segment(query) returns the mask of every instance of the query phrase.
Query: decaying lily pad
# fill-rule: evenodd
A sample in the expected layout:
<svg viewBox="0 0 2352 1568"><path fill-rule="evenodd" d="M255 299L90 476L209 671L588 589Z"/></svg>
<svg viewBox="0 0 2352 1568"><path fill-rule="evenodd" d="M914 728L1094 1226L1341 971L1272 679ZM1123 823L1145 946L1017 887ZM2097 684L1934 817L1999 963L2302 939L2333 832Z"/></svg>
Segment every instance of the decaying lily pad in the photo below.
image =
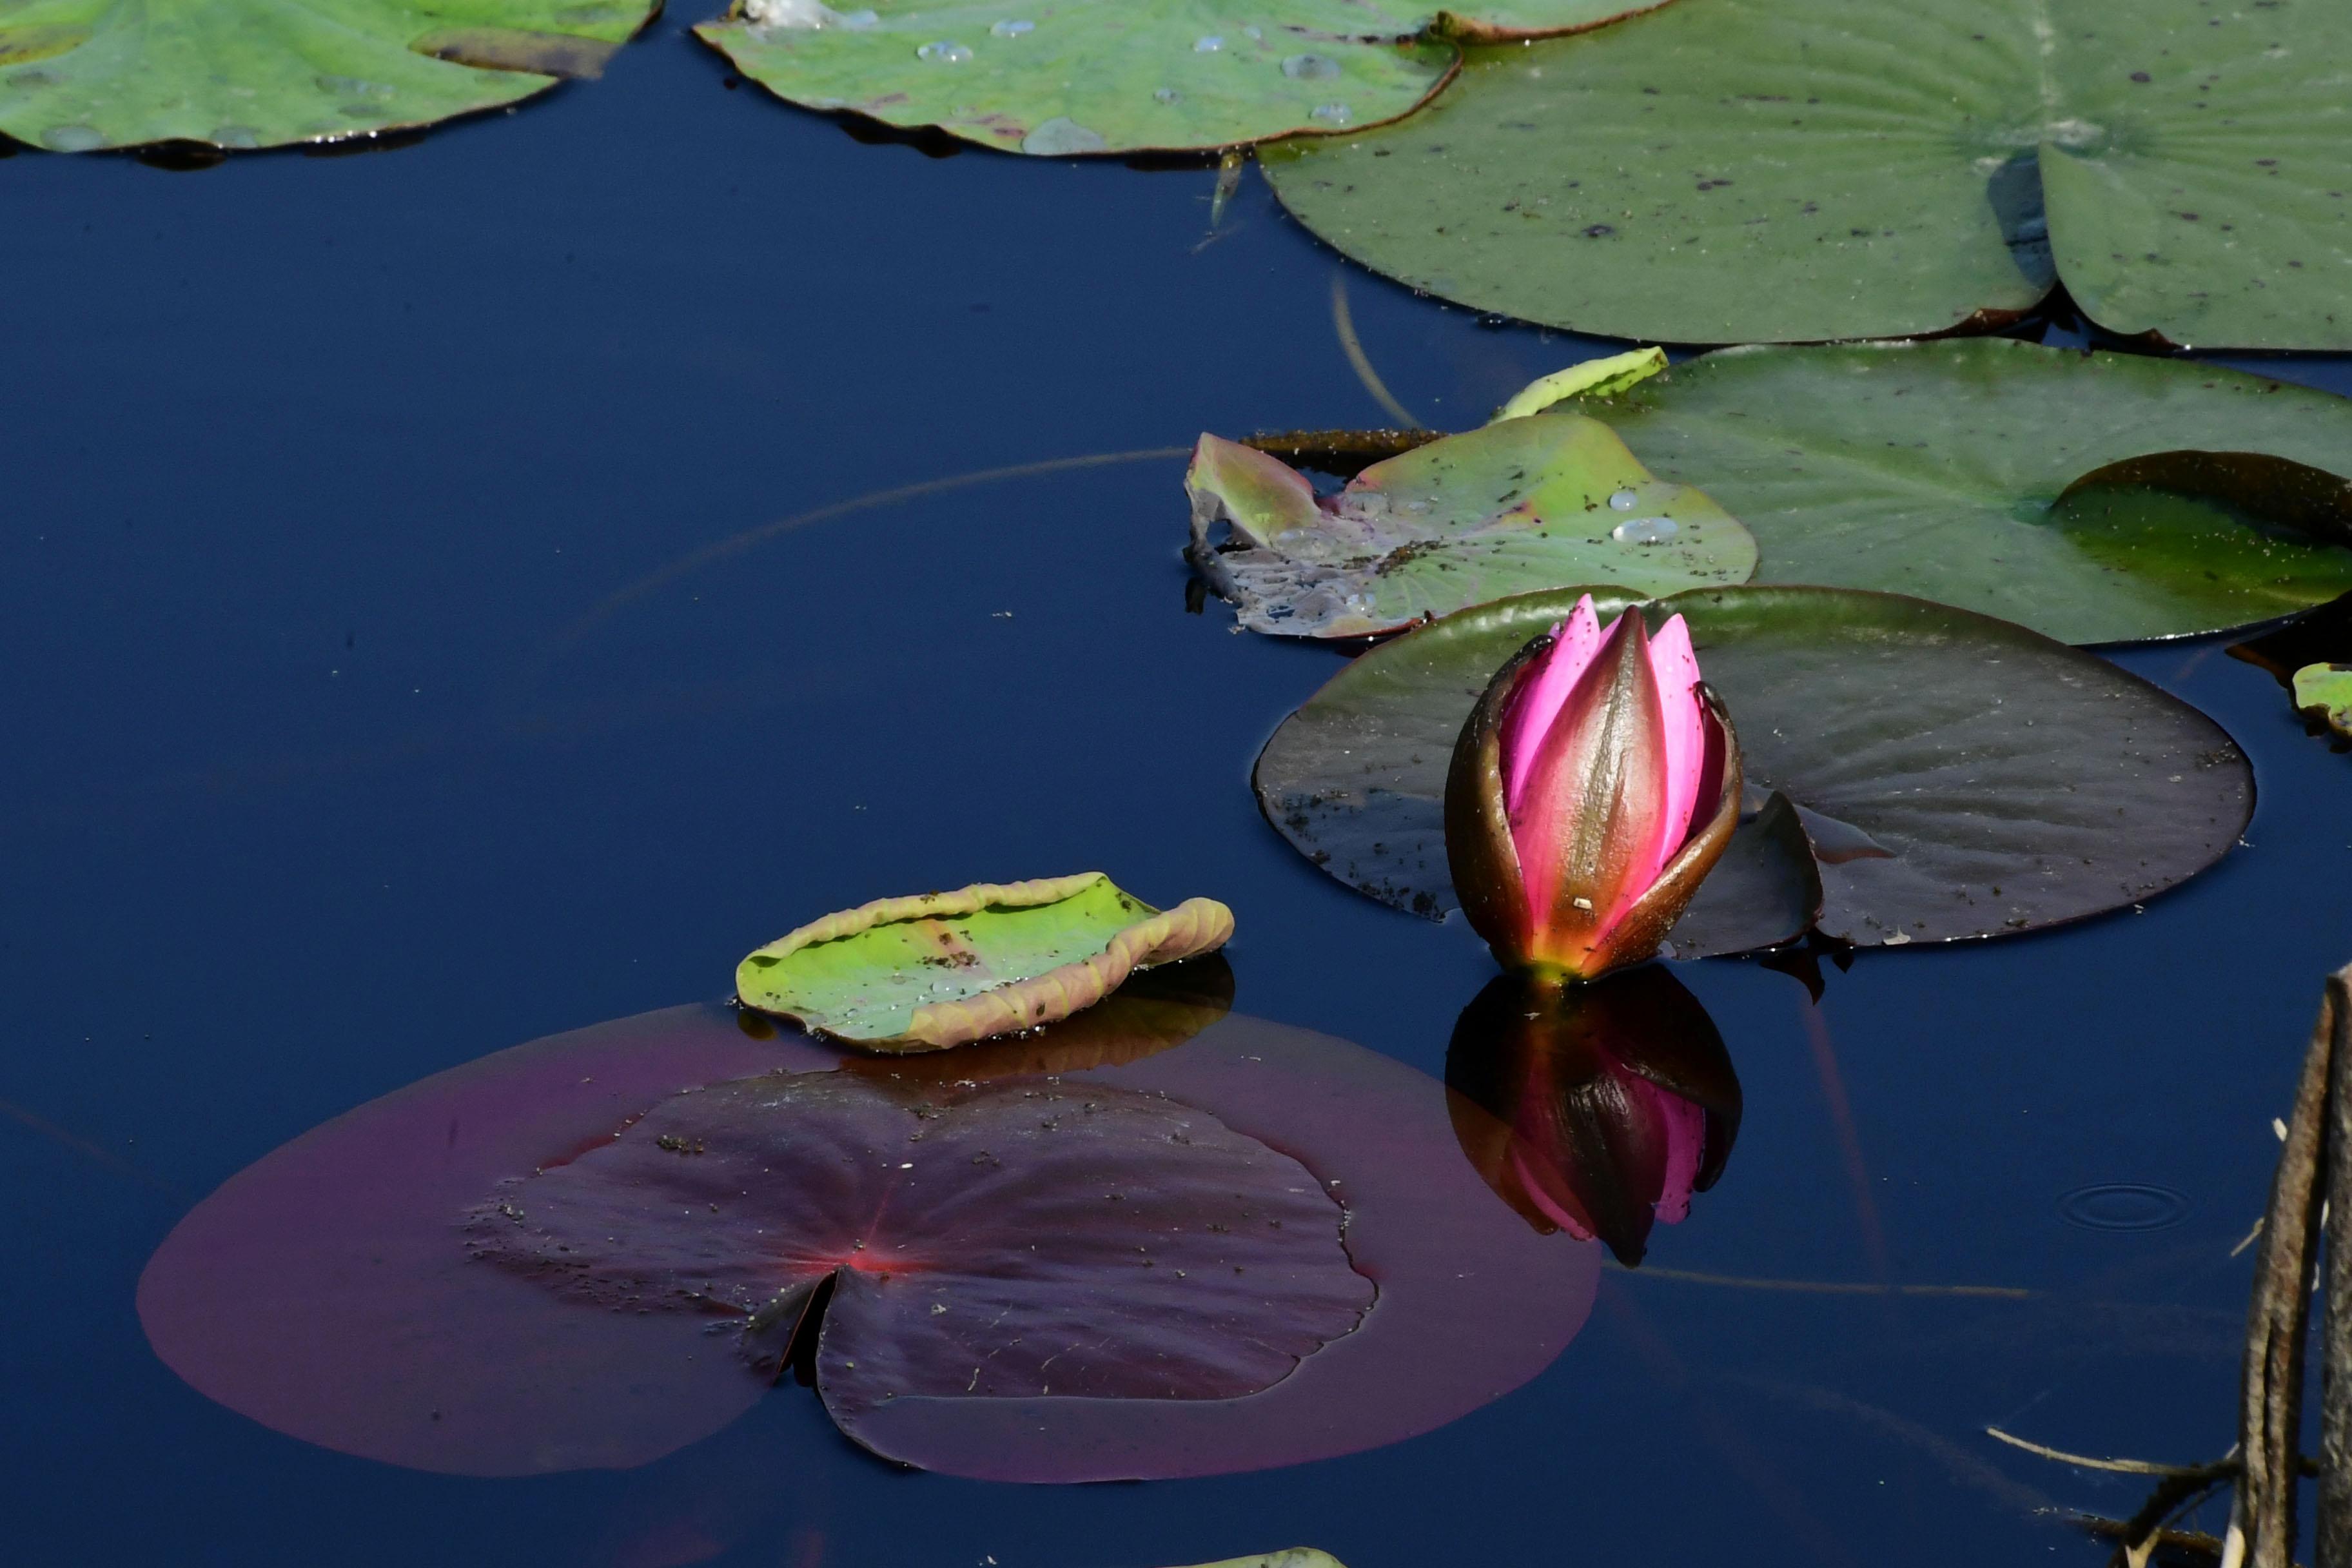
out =
<svg viewBox="0 0 2352 1568"><path fill-rule="evenodd" d="M1204 434L1186 476L1192 514L1190 557L1218 594L1235 602L1243 625L1268 634L1335 637L1377 636L1496 597L1580 582L1612 582L1642 595L1746 580L1757 566L1757 541L1702 489L1654 479L1605 424L1570 411L1512 418L1427 444L1364 469L1335 496L1318 499L1304 476L1257 448ZM1211 536L1217 522L1230 523L1233 541L1220 548Z"/></svg>
<svg viewBox="0 0 2352 1568"><path fill-rule="evenodd" d="M1136 970L1193 957L1223 946L1234 930L1231 910L1214 900L1193 898L1168 911L1158 910L1119 889L1098 871L1065 878L975 885L951 892L881 900L809 923L747 956L737 971L738 994L746 1005L794 1020L818 1033L878 1051L932 1050L1035 1026L1092 1006Z"/></svg>
<svg viewBox="0 0 2352 1568"><path fill-rule="evenodd" d="M2252 769L2229 736L2202 714L2104 660L1987 616L1895 595L1824 588L1751 586L1686 593L1646 606L1652 617L1685 615L1706 679L1722 697L1740 736L1748 781L1759 800L1777 790L1792 802L1812 851L1823 895L1819 931L1861 945L2011 934L2138 902L2193 875L2228 853L2252 813ZM1266 818L1296 847L1339 880L1394 906L1437 919L1454 907L1441 830L1446 759L1475 695L1511 653L1565 616L1583 590L1570 589L1485 605L1409 633L1359 658L1281 725L1259 758L1254 781ZM1593 591L1604 616L1627 605L1625 595Z"/></svg>
<svg viewBox="0 0 2352 1568"><path fill-rule="evenodd" d="M2297 710L2306 717L2323 723L2339 738L2352 742L2352 664L2315 664L2295 671L2291 688Z"/></svg>
<svg viewBox="0 0 2352 1568"><path fill-rule="evenodd" d="M815 0L739 0L725 19L698 26L696 33L778 96L812 110L850 110L898 126L932 126L981 145L1040 155L1218 149L1289 134L1359 128L1410 112L1450 76L1460 55L1451 41L1423 35L1436 16L1387 0L1048 0L1028 6L890 0L835 10ZM1664 0L1507 0L1444 18L1450 35L1517 37L1592 27Z"/></svg>
<svg viewBox="0 0 2352 1568"><path fill-rule="evenodd" d="M2063 351L1990 339L1906 344L1733 349L1707 354L1583 408L1605 420L1662 479L1703 485L1753 533L1762 556L1756 580L1894 591L1984 612L2077 644L2179 636L2273 619L2352 588L2352 400L2189 361Z"/></svg>
<svg viewBox="0 0 2352 1568"><path fill-rule="evenodd" d="M2143 0L2123 14L2106 1L1713 0L1672 7L1583 37L1469 51L1459 77L1432 106L1401 124L1345 138L1304 140L1267 150L1266 167L1285 204L1324 239L1391 277L1475 307L1601 335L1693 343L1902 336L2016 317L2058 283L2102 327L2202 348L2352 349L2344 280L2352 259L2352 105L2341 87L2352 47L2352 10L2330 0L2277 0L2235 8L2193 0Z"/></svg>
<svg viewBox="0 0 2352 1568"><path fill-rule="evenodd" d="M1259 1555L1224 1560L1213 1563L1200 1564L1197 1568L1345 1568L1334 1557L1318 1550L1310 1548L1291 1548Z"/></svg>
<svg viewBox="0 0 2352 1568"><path fill-rule="evenodd" d="M1330 1038L1235 1016L1171 1045L1171 1005L1215 1014L1189 964L1027 1038L956 1053L980 1072L943 1080L933 1058L861 1058L723 1007L683 1007L532 1043L426 1079L308 1133L235 1177L183 1219L142 1277L139 1311L158 1354L204 1393L281 1431L352 1454L439 1471L495 1476L641 1464L719 1430L769 1390L779 1355L807 1356L825 1403L859 1443L908 1464L981 1479L1045 1481L1215 1474L1328 1457L1394 1441L1451 1420L1540 1373L1584 1321L1598 1273L1593 1250L1548 1246L1490 1197L1456 1152L1440 1085L1390 1059ZM967 1310L984 1297L1008 1314L992 1342Z"/></svg>
<svg viewBox="0 0 2352 1568"><path fill-rule="evenodd" d="M0 132L52 151L73 152L175 142L236 150L332 141L419 126L521 100L566 79L596 77L614 52L658 10L657 0L314 0L275 5L257 0L175 0L172 5L114 4L110 0L21 0L0 15Z"/></svg>
<svg viewBox="0 0 2352 1568"><path fill-rule="evenodd" d="M1709 1190L1721 1174L1737 1135L1744 1099L1729 1056L1705 1006L1661 966L1650 965L1573 986L1509 973L1493 980L1461 1015L1447 1052L1446 1079L1463 1151L1491 1189L1538 1232L1601 1239L1628 1268L1643 1260L1654 1224L1685 1219L1694 1193Z"/></svg>

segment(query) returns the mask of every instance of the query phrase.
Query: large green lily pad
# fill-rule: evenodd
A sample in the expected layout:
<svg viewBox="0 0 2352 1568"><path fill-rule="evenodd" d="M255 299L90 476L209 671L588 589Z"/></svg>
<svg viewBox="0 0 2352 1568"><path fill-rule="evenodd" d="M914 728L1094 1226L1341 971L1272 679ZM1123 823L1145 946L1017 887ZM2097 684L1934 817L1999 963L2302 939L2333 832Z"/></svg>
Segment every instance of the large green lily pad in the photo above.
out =
<svg viewBox="0 0 2352 1568"><path fill-rule="evenodd" d="M2338 0L1707 0L1668 8L1589 37L1469 51L1458 79L1431 109L1383 132L1268 150L1266 167L1282 199L1315 233L1379 271L1467 305L1593 333L1681 342L1786 342L1916 334L2013 317L2040 302L2056 279L2100 326L2199 347L2352 350L2352 10Z"/></svg>
<svg viewBox="0 0 2352 1568"><path fill-rule="evenodd" d="M1757 566L1757 543L1747 529L1697 488L1655 479L1605 424L1571 412L1517 417L1430 443L1363 470L1338 494L1319 501L1303 477L1263 451L1203 435L1186 479L1192 507L1192 559L1220 595L1235 602L1243 625L1270 634L1346 638L1384 634L1490 599L1574 583L1609 582L1646 595L1746 581ZM1214 547L1210 531L1220 521L1231 524L1233 542Z"/></svg>
<svg viewBox="0 0 2352 1568"><path fill-rule="evenodd" d="M60 153L179 142L236 150L332 141L427 124L523 100L566 78L596 77L610 56L659 8L656 0L0 0L0 132Z"/></svg>
<svg viewBox="0 0 2352 1568"><path fill-rule="evenodd" d="M1333 132L1408 114L1449 77L1460 56L1451 41L1423 35L1435 16L1387 0L1042 0L1037 5L892 0L835 10L815 0L739 0L725 19L695 29L748 76L790 101L816 110L850 110L900 127L932 126L981 145L1042 155L1219 148L1303 132ZM1479 37L1519 37L1594 26L1646 6L1639 0L1511 0L1447 17L1449 29Z"/></svg>
<svg viewBox="0 0 2352 1568"><path fill-rule="evenodd" d="M2203 714L2105 661L2000 620L1902 596L1823 588L1749 586L1690 592L1644 606L1653 618L1685 615L1705 677L1722 697L1739 735L1751 795L1784 795L1796 809L1819 869L1823 933L1860 944L1894 944L2011 934L2139 902L2210 866L2234 845L2252 809L2252 769L2230 737ZM1511 653L1567 614L1582 590L1570 589L1480 605L1377 647L1353 662L1279 728L1259 758L1254 781L1265 816L1286 839L1339 879L1387 903L1435 918L1455 906L1443 844L1442 797L1453 741L1477 694ZM1604 616L1630 601L1596 589ZM1716 950L1678 943L1680 957Z"/></svg>
<svg viewBox="0 0 2352 1568"><path fill-rule="evenodd" d="M1758 583L1813 584L1897 592L1983 611L2076 644L2179 636L2250 624L2300 610L2352 588L2352 399L2203 364L1984 339L1920 343L1732 349L1701 356L1607 400L1584 400L1660 478L1700 485L1751 531L1760 550Z"/></svg>
<svg viewBox="0 0 2352 1568"><path fill-rule="evenodd" d="M1051 1023L1097 1003L1136 970L1198 956L1222 946L1234 929L1231 910L1212 900L1193 899L1163 912L1122 891L1099 871L882 900L806 924L747 956L737 969L738 995L750 1007L792 1018L816 1032L870 1049L894 1051L937 1049Z"/></svg>

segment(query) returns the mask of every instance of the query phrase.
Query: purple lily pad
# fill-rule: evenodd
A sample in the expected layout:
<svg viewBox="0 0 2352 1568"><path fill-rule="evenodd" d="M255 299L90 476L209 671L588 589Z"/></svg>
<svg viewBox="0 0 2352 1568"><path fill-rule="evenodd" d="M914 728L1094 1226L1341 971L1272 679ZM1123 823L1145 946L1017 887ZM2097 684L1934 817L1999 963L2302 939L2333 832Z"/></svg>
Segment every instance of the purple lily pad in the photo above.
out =
<svg viewBox="0 0 2352 1568"><path fill-rule="evenodd" d="M1242 1397L1271 1386L1326 1342L1353 1331L1374 1299L1371 1282L1350 1267L1341 1236L1344 1211L1303 1165L1176 1100L1098 1084L1023 1079L934 1089L830 1071L769 1075L677 1095L580 1160L509 1183L477 1212L473 1231L478 1254L597 1306L737 1315L748 1321L747 1349L772 1373L822 1282L831 1280L815 1369L826 1406L854 1432L862 1413L904 1394L1202 1399Z"/></svg>
<svg viewBox="0 0 2352 1568"><path fill-rule="evenodd" d="M855 1062L791 1032L753 1039L720 1007L684 1007L532 1043L440 1075L347 1114L265 1158L196 1207L159 1249L140 1286L141 1316L162 1358L204 1393L281 1431L344 1451L442 1472L498 1475L641 1464L717 1431L762 1396L799 1307L761 1310L834 1279L814 1345L819 1394L851 1436L883 1456L944 1473L1016 1481L1213 1475L1376 1447L1443 1425L1518 1386L1554 1360L1588 1314L1599 1269L1596 1249L1548 1245L1493 1199L1457 1152L1443 1089L1415 1070L1340 1041L1233 1016L1177 1046L1216 1008L1144 996L1129 1019L1108 1002L1084 1027L925 1061ZM797 1121L828 1128L836 1185L760 1195L760 1211L808 1225L803 1246L709 1254L727 1268L686 1267L683 1249L761 1221L713 1123L667 1121L760 1092L835 1110ZM666 1179L661 1188L602 1184L606 1202L632 1194L677 1234L601 1255L561 1289L478 1257L486 1197L523 1211L509 1237L549 1230L592 1173L644 1161ZM1085 1268L1006 1279L959 1249L1026 1227L1043 1249L1072 1207L1131 1204L1147 1231L1181 1215L1198 1229L1147 1235L1120 1289ZM946 1185L877 1222L860 1129L888 1128L903 1164L916 1104L942 1110L914 1151L947 1151L978 1178L957 1201ZM1126 1129L1101 1149L1054 1142L1029 1182L1013 1168L1034 1152L998 1136L1047 1099ZM972 1382L970 1351L982 1343L957 1310L992 1290L1028 1315L997 1347L1002 1376ZM1206 1163L1198 1181L1173 1178L1124 1149L1187 1127ZM1037 1343L1080 1323L1129 1336L1122 1356L1054 1362ZM842 1268L842 1255L916 1247L938 1258L956 1249L961 1272ZM712 1184L691 1225L667 1184L690 1175ZM1214 1345L1217 1323L1257 1332L1265 1345ZM1284 1219L1282 1240L1245 1232L1246 1215ZM970 1163L985 1146L1005 1169Z"/></svg>

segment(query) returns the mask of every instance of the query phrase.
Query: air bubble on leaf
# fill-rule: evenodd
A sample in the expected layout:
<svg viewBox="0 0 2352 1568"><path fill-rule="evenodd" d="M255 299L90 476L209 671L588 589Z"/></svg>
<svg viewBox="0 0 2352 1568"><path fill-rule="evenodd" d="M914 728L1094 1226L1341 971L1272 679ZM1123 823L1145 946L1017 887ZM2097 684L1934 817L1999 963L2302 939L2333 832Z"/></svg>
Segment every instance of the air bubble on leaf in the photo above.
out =
<svg viewBox="0 0 2352 1568"><path fill-rule="evenodd" d="M990 28L991 35L1000 37L1016 37L1034 31L1035 24L1028 20L1005 19L993 23Z"/></svg>
<svg viewBox="0 0 2352 1568"><path fill-rule="evenodd" d="M968 47L950 41L941 40L925 44L917 50L918 58L946 63L960 63L970 60L973 56Z"/></svg>
<svg viewBox="0 0 2352 1568"><path fill-rule="evenodd" d="M1643 545L1658 543L1672 539L1679 532L1678 524L1671 518L1659 516L1631 519L1612 529L1611 537L1620 542Z"/></svg>
<svg viewBox="0 0 2352 1568"><path fill-rule="evenodd" d="M1621 511L1632 511L1639 503L1639 494L1632 489L1621 489L1609 497L1609 505L1613 510Z"/></svg>
<svg viewBox="0 0 2352 1568"><path fill-rule="evenodd" d="M1286 77L1300 79L1329 79L1341 75L1341 67L1338 61L1328 57L1313 54L1302 54L1286 58L1282 61L1281 69Z"/></svg>
<svg viewBox="0 0 2352 1568"><path fill-rule="evenodd" d="M1219 51L1223 47L1224 40L1221 36L1211 35L1199 37L1192 46L1195 53L1207 53Z"/></svg>
<svg viewBox="0 0 2352 1568"><path fill-rule="evenodd" d="M1342 103L1330 103L1318 106L1309 111L1309 118L1320 122L1335 125L1345 125L1350 122L1352 116L1349 105Z"/></svg>

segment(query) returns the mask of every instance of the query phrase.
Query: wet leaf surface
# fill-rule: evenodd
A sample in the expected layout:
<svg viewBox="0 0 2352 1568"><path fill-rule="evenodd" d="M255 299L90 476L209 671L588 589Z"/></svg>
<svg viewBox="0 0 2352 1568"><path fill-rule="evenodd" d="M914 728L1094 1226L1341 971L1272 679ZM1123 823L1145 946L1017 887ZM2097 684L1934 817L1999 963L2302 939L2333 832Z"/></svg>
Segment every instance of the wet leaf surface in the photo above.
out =
<svg viewBox="0 0 2352 1568"><path fill-rule="evenodd" d="M659 8L646 0L308 0L273 6L252 0L194 0L192 4L119 5L98 0L57 0L0 16L0 132L55 152L79 152L171 142L237 150L365 136L517 102L567 79L599 76L612 54Z"/></svg>
<svg viewBox="0 0 2352 1568"><path fill-rule="evenodd" d="M1949 940L2018 932L2136 903L2200 871L2232 847L2253 805L2251 767L2226 733L2194 710L2099 658L1984 616L1896 596L1832 589L1748 587L1677 595L1649 613L1686 615L1706 679L1721 694L1739 735L1751 790L1788 795L1812 846L1823 894L1821 931L1859 944ZM1382 901L1435 919L1455 906L1446 872L1440 816L1446 757L1476 694L1512 652L1569 612L1576 589L1481 605L1367 652L1282 724L1261 754L1254 778L1263 810L1279 833L1334 877ZM1627 601L1597 594L1607 615Z"/></svg>
<svg viewBox="0 0 2352 1568"><path fill-rule="evenodd" d="M1733 1062L1704 1005L1662 966L1651 965L1564 988L1509 973L1492 981L1460 1016L1445 1059L1456 1131L1465 1155L1497 1195L1537 1231L1601 1239L1628 1268L1643 1260L1654 1223L1678 1223L1687 1215L1693 1193L1711 1189L1726 1167L1744 1104Z"/></svg>
<svg viewBox="0 0 2352 1568"><path fill-rule="evenodd" d="M1361 470L1338 495L1317 499L1303 476L1252 447L1203 435L1186 479L1192 507L1192 560L1250 628L1270 634L1345 638L1379 635L1497 597L1575 583L1609 582L1648 595L1747 580L1757 565L1756 540L1701 489L1654 479L1605 425L1573 412L1514 418L1430 443ZM1231 523L1233 543L1219 550L1213 536L1216 523Z"/></svg>
<svg viewBox="0 0 2352 1568"><path fill-rule="evenodd" d="M1297 132L1332 132L1408 114L1449 76L1459 56L1453 43L1419 37L1436 14L1369 0L1159 0L1150 5L1062 0L1024 8L892 0L835 11L809 0L751 0L696 32L778 96L812 110L850 110L899 127L932 126L982 145L1042 156L1223 148ZM1465 8L1458 32L1513 37L1591 27L1645 6L1619 0L1512 0L1497 6Z"/></svg>
<svg viewBox="0 0 2352 1568"><path fill-rule="evenodd" d="M1402 1065L1329 1038L1234 1016L1171 1045L1171 1020L1214 1015L1215 975L1183 979L975 1055L999 1076L941 1082L939 1058L845 1062L835 1050L716 1007L680 1008L536 1042L439 1075L328 1123L236 1175L167 1237L141 1281L141 1318L163 1359L205 1394L282 1431L344 1451L429 1469L488 1476L640 1464L717 1431L759 1399L820 1279L839 1276L816 1335L818 1390L858 1442L905 1463L972 1477L1031 1480L1213 1474L1350 1452L1441 1426L1535 1375L1582 1324L1597 1274L1590 1249L1548 1247L1486 1193L1457 1154L1439 1086ZM982 1297L1025 1314L1026 1331L989 1342L969 1316ZM1294 1229L1207 1217L1221 1204ZM507 1264L467 1260L488 1235ZM783 1122L756 1109L763 1099L800 1108ZM1038 1342L1058 1333L1081 1353L1055 1355ZM1094 1346L1118 1322L1123 1353ZM889 1251L891 1279L859 1260Z"/></svg>
<svg viewBox="0 0 2352 1568"><path fill-rule="evenodd" d="M1900 345L1738 349L1706 355L1591 406L1660 477L1703 486L1753 532L1761 554L1759 583L1812 584L1902 593L1985 612L2075 644L2179 636L2254 623L2303 609L2352 588L2352 400L2205 364L1981 340Z"/></svg>
<svg viewBox="0 0 2352 1568"><path fill-rule="evenodd" d="M1232 912L1212 900L1193 899L1164 912L1132 898L1098 872L1007 884L977 884L956 891L881 900L814 921L747 955L737 971L738 994L746 1004L868 1049L928 1051L1036 1026L1093 1005L1138 969L1199 956L1222 945L1232 931Z"/></svg>
<svg viewBox="0 0 2352 1568"><path fill-rule="evenodd" d="M2059 281L2101 327L2202 348L2352 348L2352 320L2338 280L2352 247L2343 170L2352 156L2352 110L2338 83L2352 46L2352 14L2326 0L2284 0L2232 12L2191 0L2150 0L2123 21L2098 0L1959 0L1925 11L1898 0L1717 0L1668 9L1588 37L1469 51L1460 76L1431 108L1400 124L1357 137L1269 149L1266 164L1286 204L1323 238L1377 269L1450 300L1580 331L1655 342L1793 342L1926 333L2029 310Z"/></svg>

